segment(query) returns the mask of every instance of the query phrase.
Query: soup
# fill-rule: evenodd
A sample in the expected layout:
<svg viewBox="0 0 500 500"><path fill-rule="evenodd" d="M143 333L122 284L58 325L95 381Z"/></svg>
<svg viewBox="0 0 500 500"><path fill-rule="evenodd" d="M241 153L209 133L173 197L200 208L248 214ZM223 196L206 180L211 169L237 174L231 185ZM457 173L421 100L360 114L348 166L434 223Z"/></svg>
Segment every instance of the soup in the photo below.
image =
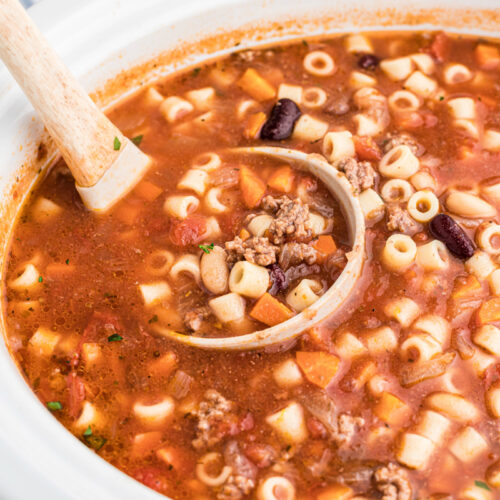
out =
<svg viewBox="0 0 500 500"><path fill-rule="evenodd" d="M500 148L499 95L500 47L495 42L430 33L355 34L241 52L164 79L119 104L109 115L115 124L154 160L154 166L132 192L106 215L94 215L84 209L64 162L56 162L30 194L13 232L4 282L8 345L34 392L60 422L96 454L154 490L177 499L257 499L262 500L380 498L388 500L419 498L486 499L500 497L498 422L500 415L500 227L498 220L500 177L496 177ZM201 351L173 343L164 333L173 329L194 336L220 337L240 335L280 323L308 308L340 276L350 252L344 217L330 192L313 176L266 157L234 152L235 146L278 145L320 155L349 179L366 218L366 259L361 280L342 320L335 318L305 332L296 343L261 352L231 353Z"/></svg>

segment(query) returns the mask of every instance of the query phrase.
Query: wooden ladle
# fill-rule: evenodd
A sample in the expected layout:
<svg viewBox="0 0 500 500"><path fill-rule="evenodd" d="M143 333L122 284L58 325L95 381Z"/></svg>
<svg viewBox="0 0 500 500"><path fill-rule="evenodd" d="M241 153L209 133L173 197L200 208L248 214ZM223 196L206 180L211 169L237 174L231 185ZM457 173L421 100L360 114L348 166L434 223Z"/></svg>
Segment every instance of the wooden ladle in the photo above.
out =
<svg viewBox="0 0 500 500"><path fill-rule="evenodd" d="M105 211L130 191L142 177L151 164L151 159L126 138L97 107L48 43L21 5L18 0L0 0L0 57L25 93L50 133L74 177L77 189L87 207L95 211Z"/></svg>

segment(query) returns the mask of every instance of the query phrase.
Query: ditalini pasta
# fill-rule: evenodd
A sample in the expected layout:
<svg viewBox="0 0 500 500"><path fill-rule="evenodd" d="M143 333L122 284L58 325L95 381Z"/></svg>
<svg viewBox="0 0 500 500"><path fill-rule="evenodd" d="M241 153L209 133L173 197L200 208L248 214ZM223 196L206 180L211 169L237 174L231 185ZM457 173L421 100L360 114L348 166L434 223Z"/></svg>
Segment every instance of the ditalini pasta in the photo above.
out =
<svg viewBox="0 0 500 500"><path fill-rule="evenodd" d="M500 500L500 200L499 41L437 32L392 32L385 30L300 39L243 50L241 45L168 76L144 75L145 85L108 110L111 121L154 160L142 180L108 212L95 215L84 209L64 160L56 160L27 195L12 230L6 233L5 263L2 281L2 318L7 346L25 378L42 404L84 445L134 479L172 499L213 500ZM272 147L297 150L323 161L323 166L347 185L362 209L366 230L362 276L340 312L304 331L294 343L241 352L201 350L171 340L177 334L204 341L256 334L268 328L284 331L306 319L314 321L328 289L337 282L340 295L354 249L342 205L314 172L304 170L302 163L242 152L240 148Z"/></svg>

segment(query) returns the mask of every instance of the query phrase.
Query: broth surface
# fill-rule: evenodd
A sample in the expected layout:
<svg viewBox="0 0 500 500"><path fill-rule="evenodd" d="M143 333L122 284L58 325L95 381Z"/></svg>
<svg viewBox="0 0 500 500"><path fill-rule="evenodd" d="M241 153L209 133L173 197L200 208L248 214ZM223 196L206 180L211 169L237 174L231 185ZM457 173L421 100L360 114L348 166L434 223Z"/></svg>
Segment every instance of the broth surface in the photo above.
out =
<svg viewBox="0 0 500 500"><path fill-rule="evenodd" d="M109 115L116 125L156 162L142 182L108 214L97 216L85 211L63 160L53 166L30 194L13 233L4 282L8 345L38 398L67 429L104 459L154 490L177 499L258 500L380 498L385 500L500 498L500 328L500 227L497 220L500 203L500 124L499 101L500 47L497 43L436 33L369 33L241 52L167 78L119 104ZM311 176L268 158L233 153L228 148L253 145L283 146L322 155L349 179L361 202L367 220L367 258L359 287L344 316L306 332L295 344L264 352L216 353L182 347L161 335L167 328L202 336L238 336L285 320L317 299L340 275L350 250L343 214L325 187ZM236 266L251 274L248 287L226 284ZM228 262L214 274L202 262L220 252ZM221 313L212 300L228 295Z"/></svg>

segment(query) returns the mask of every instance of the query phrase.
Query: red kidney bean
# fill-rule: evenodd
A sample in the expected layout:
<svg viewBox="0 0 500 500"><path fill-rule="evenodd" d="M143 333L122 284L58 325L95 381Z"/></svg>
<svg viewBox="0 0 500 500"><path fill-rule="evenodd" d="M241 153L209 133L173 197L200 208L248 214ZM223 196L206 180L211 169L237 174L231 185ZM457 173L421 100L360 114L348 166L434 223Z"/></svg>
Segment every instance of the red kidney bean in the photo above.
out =
<svg viewBox="0 0 500 500"><path fill-rule="evenodd" d="M375 70L379 63L379 59L374 55L370 54L364 54L359 58L358 62L358 66L363 69L372 71Z"/></svg>
<svg viewBox="0 0 500 500"><path fill-rule="evenodd" d="M268 140L281 140L289 138L292 134L295 123L301 115L301 111L295 102L288 98L284 98L277 101L277 103L272 108L270 116L261 129L260 138Z"/></svg>
<svg viewBox="0 0 500 500"><path fill-rule="evenodd" d="M457 224L453 218L445 214L437 214L431 221L429 225L429 231L433 237L443 242L451 253L457 257L463 259L468 259L474 254L475 246L471 240L461 227Z"/></svg>

